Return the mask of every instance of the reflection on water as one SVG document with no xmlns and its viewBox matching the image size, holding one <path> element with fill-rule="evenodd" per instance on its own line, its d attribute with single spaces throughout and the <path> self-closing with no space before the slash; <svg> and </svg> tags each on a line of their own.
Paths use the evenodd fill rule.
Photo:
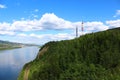
<svg viewBox="0 0 120 80">
<path fill-rule="evenodd" d="M 17 80 L 17 78 L 19 74 L 19 73 L 21 70 L 24 64 L 28 62 L 33 60 L 33 58 L 34 60 L 38 52 L 39 48 L 37 47 L 23 47 L 25 48 L 21 48 L 9 50 L 4 50 L 0 51 L 0 80 Z"/>
</svg>

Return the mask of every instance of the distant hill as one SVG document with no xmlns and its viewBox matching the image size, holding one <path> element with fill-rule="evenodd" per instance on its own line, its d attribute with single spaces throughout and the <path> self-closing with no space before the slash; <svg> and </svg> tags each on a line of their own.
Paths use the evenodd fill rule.
<svg viewBox="0 0 120 80">
<path fill-rule="evenodd" d="M 14 42 L 4 41 L 0 40 L 0 50 L 8 49 L 19 48 L 26 46 L 38 46 L 40 45 L 30 44 L 18 43 Z"/>
<path fill-rule="evenodd" d="M 0 40 L 0 50 L 6 49 L 19 48 L 23 46 L 23 44 L 19 43 L 12 42 L 6 41 L 4 41 Z"/>
<path fill-rule="evenodd" d="M 67 40 L 55 42 L 50 42 L 44 45 L 40 50 L 35 60 L 31 62 L 26 64 L 20 74 L 18 80 L 120 80 L 120 28 L 115 28 L 117 29 L 112 29 L 105 31 L 95 33 L 87 34 L 75 39 L 71 40 Z"/>
</svg>

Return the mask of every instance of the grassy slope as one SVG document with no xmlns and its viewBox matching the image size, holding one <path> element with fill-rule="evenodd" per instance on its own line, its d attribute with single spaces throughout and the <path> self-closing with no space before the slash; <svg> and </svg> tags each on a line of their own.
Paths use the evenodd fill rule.
<svg viewBox="0 0 120 80">
<path fill-rule="evenodd" d="M 118 29 L 114 29 L 96 33 L 88 34 L 75 39 L 71 40 L 56 42 L 50 42 L 46 44 L 42 47 L 40 51 L 44 52 L 41 56 L 39 53 L 35 60 L 25 65 L 19 76 L 18 80 L 23 80 L 25 70 L 27 66 L 31 66 L 29 68 L 29 73 L 28 80 L 120 80 L 120 38 L 120 28 L 116 28 Z M 47 47 L 47 51 L 41 51 L 45 49 L 45 47 Z"/>
</svg>

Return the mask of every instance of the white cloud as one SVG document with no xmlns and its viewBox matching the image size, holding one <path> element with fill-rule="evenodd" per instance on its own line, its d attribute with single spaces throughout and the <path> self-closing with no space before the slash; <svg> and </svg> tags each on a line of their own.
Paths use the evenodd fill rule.
<svg viewBox="0 0 120 80">
<path fill-rule="evenodd" d="M 19 36 L 22 37 L 26 37 L 27 39 L 31 40 L 32 38 L 32 42 L 36 43 L 45 43 L 51 41 L 55 41 L 64 40 L 73 39 L 75 36 L 73 34 L 65 33 L 51 34 L 52 33 L 48 34 L 38 34 L 40 35 L 33 33 L 30 34 L 26 36 L 23 35 L 25 34 L 21 34 L 24 36 Z M 21 35 L 20 33 L 18 36 Z M 34 42 L 34 40 L 35 40 L 35 41 Z M 37 42 L 36 41 L 37 39 Z"/>
<path fill-rule="evenodd" d="M 41 18 L 42 19 L 36 20 L 37 19 L 32 20 L 28 20 L 14 21 L 12 24 L 8 23 L 0 23 L 0 30 L 4 30 L 19 31 L 27 31 L 42 30 L 62 30 L 69 29 L 73 29 L 77 26 L 81 27 L 81 22 L 71 22 L 58 17 L 54 14 L 52 13 L 48 13 L 44 14 Z M 101 22 L 93 21 L 95 22 L 85 22 L 84 25 L 84 30 L 91 31 L 100 31 L 108 29 L 108 26 L 105 25 Z"/>
<path fill-rule="evenodd" d="M 5 31 L 9 31 L 11 28 L 10 24 L 11 25 L 10 23 L 2 22 L 4 23 L 0 23 L 0 30 Z"/>
<path fill-rule="evenodd" d="M 43 36 L 41 35 L 37 35 L 33 33 L 28 36 L 32 37 L 42 39 Z"/>
<path fill-rule="evenodd" d="M 0 4 L 0 9 L 7 8 L 5 5 Z"/>
<path fill-rule="evenodd" d="M 8 30 L 17 31 L 26 31 L 41 30 L 46 30 L 44 29 L 50 30 L 48 29 L 55 30 L 70 29 L 74 28 L 73 23 L 69 21 L 67 21 L 63 19 L 56 16 L 55 14 L 51 13 L 47 13 L 45 14 L 40 18 L 42 19 L 36 20 L 37 19 L 31 20 L 27 20 L 23 19 L 19 21 L 14 21 L 14 22 L 10 24 L 11 23 L 0 23 L 0 26 L 2 26 L 0 29 L 2 28 L 2 29 L 6 30 L 10 29 Z M 33 17 L 38 17 L 36 15 Z"/>
<path fill-rule="evenodd" d="M 120 16 L 120 10 L 117 10 L 115 15 L 112 17 L 116 17 Z"/>
<path fill-rule="evenodd" d="M 64 20 L 64 19 L 58 17 L 53 13 L 47 13 L 45 14 L 44 14 L 40 20 L 40 22 L 43 28 L 46 29 L 59 29 L 57 30 L 61 29 L 59 30 L 64 29 L 70 29 L 74 27 L 72 24 L 72 22 Z"/>
<path fill-rule="evenodd" d="M 33 10 L 36 12 L 37 12 L 40 10 L 38 9 Z"/>
<path fill-rule="evenodd" d="M 116 20 L 114 20 L 106 21 L 106 24 L 110 27 L 108 28 L 113 28 L 120 27 L 120 19 Z"/>
<path fill-rule="evenodd" d="M 53 13 L 47 13 L 45 14 L 44 14 L 41 18 L 37 20 L 38 19 L 31 20 L 27 20 L 23 19 L 19 21 L 15 21 L 12 23 L 8 23 L 6 22 L 0 23 L 0 30 L 7 31 L 29 31 L 44 30 L 68 30 L 75 29 L 76 26 L 80 27 L 78 28 L 81 29 L 81 22 L 71 22 L 58 17 Z M 109 26 L 114 26 L 119 27 L 120 25 L 120 20 L 115 20 L 111 21 L 106 21 L 106 24 L 105 24 L 102 22 L 98 21 L 88 22 L 84 22 L 84 32 L 92 32 L 101 31 L 109 29 L 108 25 Z"/>
<path fill-rule="evenodd" d="M 37 19 L 31 20 L 27 20 L 23 19 L 19 21 L 14 21 L 13 23 L 9 23 L 3 22 L 5 23 L 0 23 L 0 30 L 13 31 L 26 31 L 41 30 L 60 30 L 71 29 L 75 29 L 76 26 L 80 27 L 78 28 L 81 29 L 81 22 L 71 22 L 58 17 L 53 13 L 48 13 L 44 14 L 38 21 Z M 105 30 L 109 28 L 106 24 L 103 24 L 103 23 L 99 21 L 99 22 L 97 21 L 93 21 L 95 22 L 85 22 L 84 25 L 84 31 L 93 31 L 91 32 L 96 31 L 100 31 Z M 115 25 L 119 26 L 119 20 L 114 20 L 116 21 L 109 21 L 105 22 L 108 24 L 112 24 L 109 26 L 113 25 L 112 26 L 117 26 Z M 114 22 L 114 25 L 113 24 Z"/>
<path fill-rule="evenodd" d="M 109 27 L 105 25 L 101 22 L 95 22 L 97 21 L 93 22 L 87 22 L 84 24 L 85 26 L 86 31 L 91 31 L 95 32 L 96 31 L 101 31 L 109 29 L 107 28 Z"/>
<path fill-rule="evenodd" d="M 101 22 L 93 21 L 95 22 L 84 22 L 83 27 L 84 33 L 93 32 L 107 30 L 108 28 L 108 26 L 107 26 Z M 82 29 L 81 25 L 82 27 L 81 22 L 77 22 L 73 24 L 77 26 L 78 26 L 80 32 L 81 30 L 82 32 L 81 27 Z"/>
<path fill-rule="evenodd" d="M 38 15 L 32 14 L 33 19 L 34 18 L 38 18 Z"/>
<path fill-rule="evenodd" d="M 42 38 L 46 39 L 45 38 L 51 40 L 58 40 L 69 39 L 73 38 L 73 35 L 67 33 L 63 33 L 53 34 L 44 34 L 38 35 L 33 33 L 28 36 L 41 39 L 44 39 Z"/>
<path fill-rule="evenodd" d="M 47 13 L 43 15 L 40 19 L 28 20 L 24 19 L 24 18 L 21 20 L 15 21 L 12 23 L 8 23 L 6 22 L 0 23 L 0 34 L 3 35 L 14 35 L 19 37 L 21 41 L 33 42 L 35 43 L 39 42 L 40 43 L 44 43 L 50 41 L 56 41 L 60 40 L 73 39 L 75 36 L 75 29 L 77 25 L 79 29 L 79 35 L 93 32 L 101 31 L 106 30 L 110 28 L 118 27 L 120 26 L 120 22 L 119 18 L 118 20 L 105 21 L 107 22 L 105 23 L 98 21 L 88 22 L 84 22 L 84 30 L 82 33 L 81 28 L 81 21 L 79 22 L 73 22 L 65 20 L 61 18 L 60 18 L 53 13 Z M 47 30 L 48 32 L 46 32 L 49 34 L 44 33 L 44 34 L 35 33 L 31 33 L 33 30 L 33 32 L 38 31 L 36 30 L 41 31 Z M 59 33 L 55 34 L 54 32 L 52 33 L 48 31 L 51 31 L 52 30 L 59 30 L 59 32 Z M 71 31 L 71 33 L 66 31 L 66 32 L 61 33 L 63 32 L 62 31 L 60 32 L 60 30 L 69 30 Z M 22 31 L 22 33 L 21 34 L 18 32 Z M 29 34 L 26 34 L 26 32 L 29 32 Z"/>
<path fill-rule="evenodd" d="M 29 35 L 22 33 L 17 35 L 17 36 L 23 37 L 27 37 Z"/>
<path fill-rule="evenodd" d="M 2 22 L 4 23 L 0 23 L 0 35 L 15 35 L 15 32 L 10 30 L 12 29 L 11 28 L 10 23 Z"/>
<path fill-rule="evenodd" d="M 9 31 L 0 31 L 0 35 L 11 35 L 11 36 L 15 35 L 15 32 Z"/>
<path fill-rule="evenodd" d="M 17 31 L 30 31 L 37 30 L 41 30 L 42 28 L 40 25 L 39 21 L 37 20 L 24 20 L 20 21 L 14 21 L 11 25 L 12 30 Z"/>
</svg>

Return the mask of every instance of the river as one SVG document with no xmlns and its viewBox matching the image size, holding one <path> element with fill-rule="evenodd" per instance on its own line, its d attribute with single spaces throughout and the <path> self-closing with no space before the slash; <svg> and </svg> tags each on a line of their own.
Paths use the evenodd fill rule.
<svg viewBox="0 0 120 80">
<path fill-rule="evenodd" d="M 33 58 L 34 60 L 39 50 L 39 48 L 37 47 L 32 47 L 34 46 L 30 47 L 26 47 L 14 49 L 8 50 L 0 50 L 0 80 L 17 80 L 17 78 L 25 63 L 27 63 L 33 60 Z"/>
</svg>

